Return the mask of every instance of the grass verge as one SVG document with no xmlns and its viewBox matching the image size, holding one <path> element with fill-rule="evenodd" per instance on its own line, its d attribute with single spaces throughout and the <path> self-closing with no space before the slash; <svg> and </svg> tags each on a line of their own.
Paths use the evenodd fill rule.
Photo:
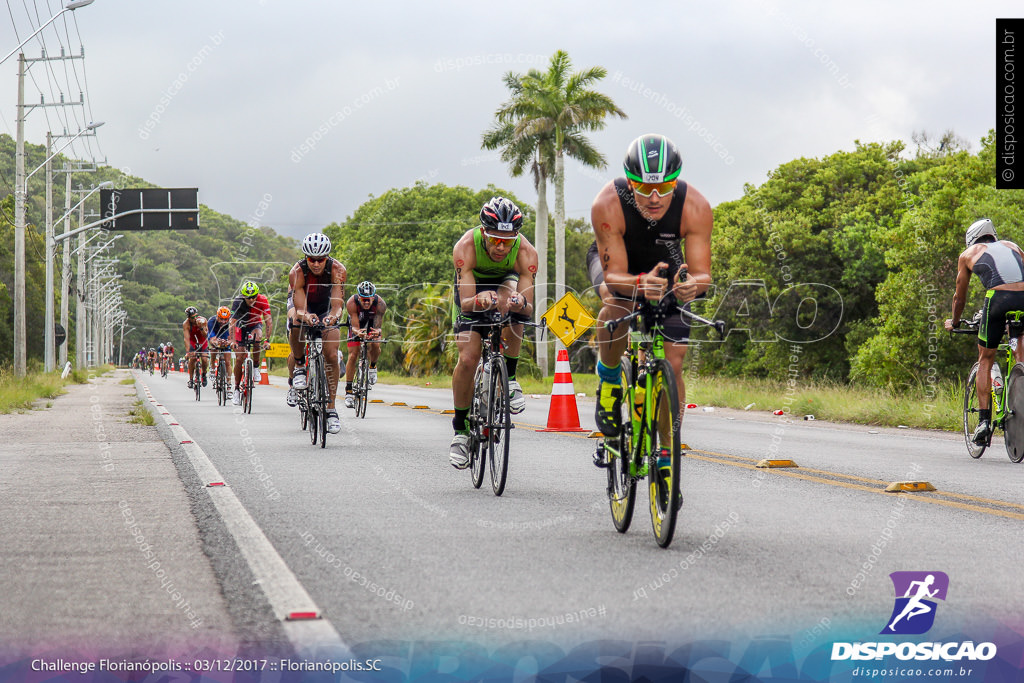
<svg viewBox="0 0 1024 683">
<path fill-rule="evenodd" d="M 933 396 L 921 391 L 898 392 L 830 383 L 817 383 L 800 380 L 791 388 L 786 382 L 732 378 L 692 377 L 686 379 L 686 401 L 697 405 L 757 411 L 783 410 L 796 418 L 814 414 L 815 419 L 878 426 L 905 427 L 957 431 L 962 428 L 962 387 L 956 384 L 939 385 Z M 451 388 L 451 376 L 410 377 L 381 372 L 380 383 L 437 388 Z M 597 377 L 588 373 L 573 375 L 574 391 L 592 397 L 597 393 Z M 551 394 L 552 378 L 543 380 L 521 377 L 519 381 L 526 394 Z"/>
<path fill-rule="evenodd" d="M 43 398 L 54 398 L 63 393 L 65 385 L 87 382 L 90 376 L 102 375 L 113 369 L 110 365 L 86 370 L 73 370 L 67 378 L 62 379 L 59 372 L 32 372 L 23 377 L 16 377 L 10 368 L 0 368 L 0 414 L 32 409 L 36 400 Z M 52 407 L 51 402 L 45 407 Z"/>
<path fill-rule="evenodd" d="M 141 424 L 147 426 L 155 426 L 155 419 L 152 414 L 145 406 L 141 400 L 136 400 L 133 406 L 129 411 L 128 423 Z"/>
</svg>

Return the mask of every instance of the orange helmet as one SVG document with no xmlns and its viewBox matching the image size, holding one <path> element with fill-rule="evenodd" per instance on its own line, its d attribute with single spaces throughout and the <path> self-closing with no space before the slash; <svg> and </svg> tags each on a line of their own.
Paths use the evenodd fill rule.
<svg viewBox="0 0 1024 683">
<path fill-rule="evenodd" d="M 217 317 L 222 320 L 226 320 L 230 318 L 230 312 L 229 308 L 225 306 L 220 306 L 217 311 Z"/>
</svg>

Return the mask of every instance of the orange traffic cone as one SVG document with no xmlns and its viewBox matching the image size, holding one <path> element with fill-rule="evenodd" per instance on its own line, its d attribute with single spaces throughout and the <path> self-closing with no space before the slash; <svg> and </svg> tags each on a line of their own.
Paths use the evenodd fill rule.
<svg viewBox="0 0 1024 683">
<path fill-rule="evenodd" d="M 264 357 L 261 361 L 261 378 L 259 384 L 262 385 L 270 385 L 269 378 L 269 374 L 266 360 Z"/>
<path fill-rule="evenodd" d="M 546 432 L 587 432 L 591 430 L 581 429 L 577 408 L 567 349 L 560 349 L 557 356 L 547 427 L 537 431 Z"/>
</svg>

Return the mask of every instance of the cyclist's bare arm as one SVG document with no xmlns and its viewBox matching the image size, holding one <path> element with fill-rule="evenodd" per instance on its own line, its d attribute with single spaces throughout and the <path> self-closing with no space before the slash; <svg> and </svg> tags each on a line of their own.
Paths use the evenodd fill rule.
<svg viewBox="0 0 1024 683">
<path fill-rule="evenodd" d="M 387 309 L 387 305 L 383 299 L 379 299 L 379 304 L 378 309 L 373 322 L 372 326 L 377 329 L 381 329 L 384 315 Z"/>
<path fill-rule="evenodd" d="M 525 236 L 521 236 L 520 245 L 515 266 L 516 271 L 519 275 L 516 292 L 518 301 L 510 305 L 510 311 L 532 317 L 534 310 L 534 295 L 536 275 L 538 267 L 538 254 L 536 248 L 527 240 Z"/>
<path fill-rule="evenodd" d="M 306 303 L 305 280 L 303 272 L 299 264 L 295 264 L 292 268 L 289 274 L 289 286 L 293 293 L 293 297 L 294 317 L 297 322 L 302 323 L 307 322 Z"/>
<path fill-rule="evenodd" d="M 958 260 L 958 269 L 952 306 L 952 318 L 945 321 L 945 329 L 951 330 L 959 326 L 966 301 L 971 274 L 971 270 L 976 252 L 975 245 L 962 252 Z"/>
<path fill-rule="evenodd" d="M 683 209 L 680 234 L 684 242 L 684 259 L 688 271 L 685 281 L 676 283 L 673 289 L 679 302 L 687 302 L 706 292 L 711 282 L 711 236 L 713 224 L 713 214 L 710 204 L 702 194 L 690 186 L 687 192 Z"/>
<path fill-rule="evenodd" d="M 638 276 L 630 274 L 628 270 L 628 259 L 624 240 L 625 220 L 614 184 L 610 181 L 599 193 L 592 206 L 592 224 L 594 228 L 598 253 L 603 270 L 605 284 L 611 289 L 625 296 L 632 297 L 638 284 Z"/>
<path fill-rule="evenodd" d="M 344 285 L 347 279 L 347 269 L 339 262 L 337 262 L 337 267 L 332 270 L 332 282 L 330 302 L 331 307 L 328 315 L 332 322 L 340 320 L 345 301 L 344 296 Z"/>
</svg>

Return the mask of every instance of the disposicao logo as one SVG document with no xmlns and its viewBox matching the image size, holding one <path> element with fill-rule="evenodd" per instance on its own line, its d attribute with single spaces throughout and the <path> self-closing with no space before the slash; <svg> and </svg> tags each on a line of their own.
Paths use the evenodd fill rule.
<svg viewBox="0 0 1024 683">
<path fill-rule="evenodd" d="M 915 572 L 901 571 L 890 574 L 895 590 L 895 603 L 891 614 L 881 635 L 917 635 L 925 633 L 933 627 L 939 599 L 945 602 L 949 585 L 949 578 L 944 572 L 936 571 Z M 879 660 L 888 656 L 894 656 L 900 660 L 986 661 L 995 657 L 998 649 L 992 642 L 959 642 L 877 642 L 833 643 L 831 660 Z"/>
<path fill-rule="evenodd" d="M 937 606 L 936 600 L 945 601 L 949 584 L 948 574 L 938 571 L 921 572 L 907 571 L 899 571 L 889 574 L 895 589 L 895 604 L 887 625 L 880 633 L 884 635 L 889 634 L 912 635 L 923 634 L 930 630 L 934 622 Z"/>
</svg>

